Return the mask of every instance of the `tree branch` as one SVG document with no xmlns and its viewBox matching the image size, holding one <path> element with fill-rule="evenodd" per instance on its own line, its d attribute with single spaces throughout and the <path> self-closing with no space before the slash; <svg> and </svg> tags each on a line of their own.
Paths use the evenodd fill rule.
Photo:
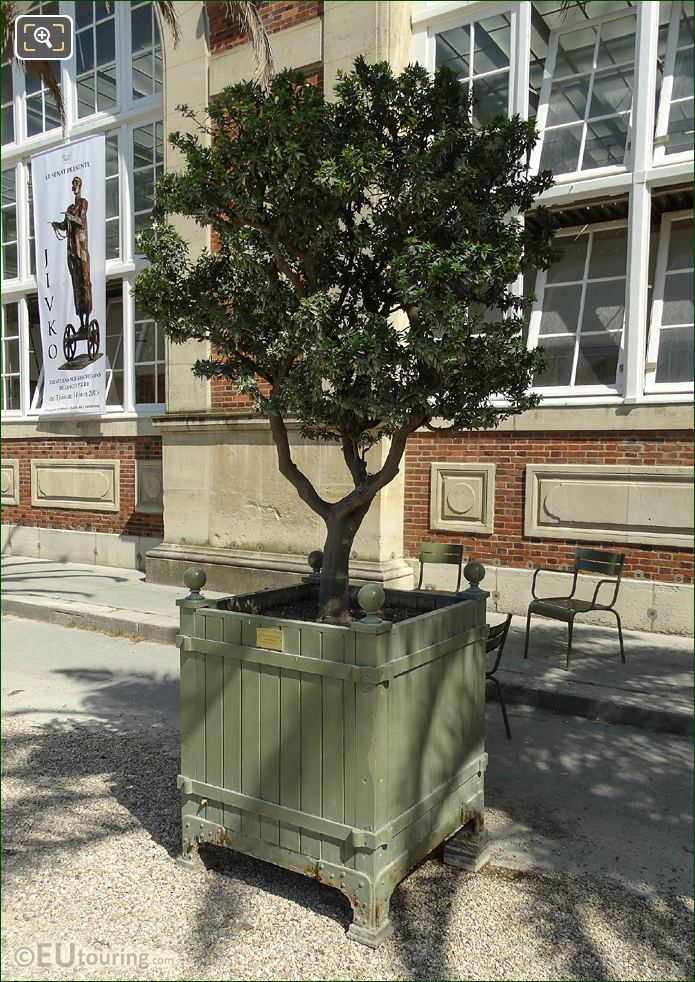
<svg viewBox="0 0 695 982">
<path fill-rule="evenodd" d="M 353 479 L 356 488 L 367 478 L 367 469 L 366 462 L 360 455 L 354 439 L 346 435 L 342 435 L 342 450 L 344 459 Z"/>
<path fill-rule="evenodd" d="M 293 462 L 285 423 L 279 413 L 273 411 L 268 417 L 271 431 L 277 452 L 279 472 L 294 486 L 302 500 L 316 513 L 326 521 L 329 517 L 334 506 L 320 497 L 307 477 Z"/>
</svg>

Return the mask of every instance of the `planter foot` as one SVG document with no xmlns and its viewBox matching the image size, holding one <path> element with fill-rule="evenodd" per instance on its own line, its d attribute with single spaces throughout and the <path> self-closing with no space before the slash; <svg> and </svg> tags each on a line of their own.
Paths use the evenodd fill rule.
<svg viewBox="0 0 695 982">
<path fill-rule="evenodd" d="M 443 852 L 443 860 L 444 864 L 475 873 L 484 867 L 490 861 L 491 845 L 489 834 L 484 830 L 482 819 L 475 819 L 448 840 L 445 844 Z"/>
<path fill-rule="evenodd" d="M 197 843 L 184 841 L 182 851 L 176 860 L 178 866 L 190 872 L 195 871 L 198 867 L 198 850 Z"/>
<path fill-rule="evenodd" d="M 347 930 L 347 936 L 357 942 L 372 948 L 378 947 L 393 934 L 393 925 L 389 918 L 389 900 L 381 901 L 377 903 L 357 906 L 353 908 L 354 912 L 353 921 Z"/>
</svg>

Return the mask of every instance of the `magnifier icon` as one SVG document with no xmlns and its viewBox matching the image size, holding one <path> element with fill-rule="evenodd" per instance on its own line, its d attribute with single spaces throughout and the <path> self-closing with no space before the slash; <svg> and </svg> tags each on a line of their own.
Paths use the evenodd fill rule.
<svg viewBox="0 0 695 982">
<path fill-rule="evenodd" d="M 50 31 L 45 27 L 40 26 L 35 29 L 33 36 L 36 42 L 45 45 L 52 50 L 52 46 L 50 42 Z"/>
</svg>

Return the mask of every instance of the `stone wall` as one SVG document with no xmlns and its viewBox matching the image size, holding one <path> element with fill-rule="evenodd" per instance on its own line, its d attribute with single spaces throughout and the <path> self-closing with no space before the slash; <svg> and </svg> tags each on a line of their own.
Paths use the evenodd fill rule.
<svg viewBox="0 0 695 982">
<path fill-rule="evenodd" d="M 2 479 L 3 525 L 159 537 L 163 535 L 161 454 L 161 438 L 157 436 L 76 438 L 54 436 L 49 438 L 23 439 L 7 439 L 3 440 Z"/>
<path fill-rule="evenodd" d="M 683 511 L 692 523 L 692 441 L 687 431 L 665 433 L 593 433 L 564 431 L 533 433 L 483 433 L 442 436 L 427 432 L 414 434 L 407 446 L 405 476 L 405 554 L 415 558 L 421 540 L 463 543 L 466 557 L 478 559 L 487 565 L 530 568 L 542 565 L 564 570 L 571 566 L 576 545 L 625 552 L 627 577 L 653 579 L 692 584 L 692 547 L 633 541 L 640 536 L 636 526 L 620 528 L 620 516 L 616 514 L 614 530 L 606 529 L 606 522 L 597 514 L 596 534 L 592 536 L 592 521 L 585 515 L 587 500 L 565 465 L 579 466 L 581 475 L 600 464 L 606 477 L 612 473 L 627 488 L 626 466 L 637 469 L 636 477 L 662 476 L 669 470 L 681 475 L 685 495 Z M 551 525 L 547 528 L 530 527 L 525 509 L 537 465 L 553 465 L 558 473 L 574 483 L 575 505 L 569 504 L 568 513 L 582 507 L 580 521 L 586 528 L 582 535 L 556 537 Z M 451 506 L 439 503 L 439 516 L 444 512 L 446 528 L 433 528 L 431 513 L 436 484 L 439 463 L 455 466 L 448 474 Z M 467 531 L 468 524 L 478 524 L 478 495 L 490 494 L 489 533 L 477 526 Z M 486 490 L 478 492 L 475 481 L 482 481 L 481 465 L 494 464 L 494 474 L 489 475 Z M 659 488 L 654 485 L 653 494 L 644 504 L 658 522 Z M 601 495 L 594 484 L 589 492 L 598 513 Z M 673 515 L 680 528 L 672 530 L 672 542 L 684 534 L 680 527 L 683 516 Z M 641 479 L 642 493 L 650 496 L 650 490 Z M 463 463 L 471 470 L 455 471 Z M 645 540 L 654 532 L 644 531 Z M 624 515 L 626 527 L 631 516 Z"/>
</svg>

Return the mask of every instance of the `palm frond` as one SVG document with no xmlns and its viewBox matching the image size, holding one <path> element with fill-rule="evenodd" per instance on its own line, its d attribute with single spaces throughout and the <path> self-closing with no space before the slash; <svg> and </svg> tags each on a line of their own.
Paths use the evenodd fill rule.
<svg viewBox="0 0 695 982">
<path fill-rule="evenodd" d="M 231 23 L 235 25 L 241 33 L 248 35 L 252 46 L 254 58 L 254 81 L 267 93 L 269 89 L 271 80 L 275 72 L 275 62 L 269 39 L 257 3 L 247 0 L 225 0 L 226 11 Z"/>
<path fill-rule="evenodd" d="M 174 47 L 178 45 L 180 38 L 180 30 L 173 0 L 155 0 L 158 9 L 163 21 L 168 27 L 171 32 L 174 43 Z"/>
</svg>

